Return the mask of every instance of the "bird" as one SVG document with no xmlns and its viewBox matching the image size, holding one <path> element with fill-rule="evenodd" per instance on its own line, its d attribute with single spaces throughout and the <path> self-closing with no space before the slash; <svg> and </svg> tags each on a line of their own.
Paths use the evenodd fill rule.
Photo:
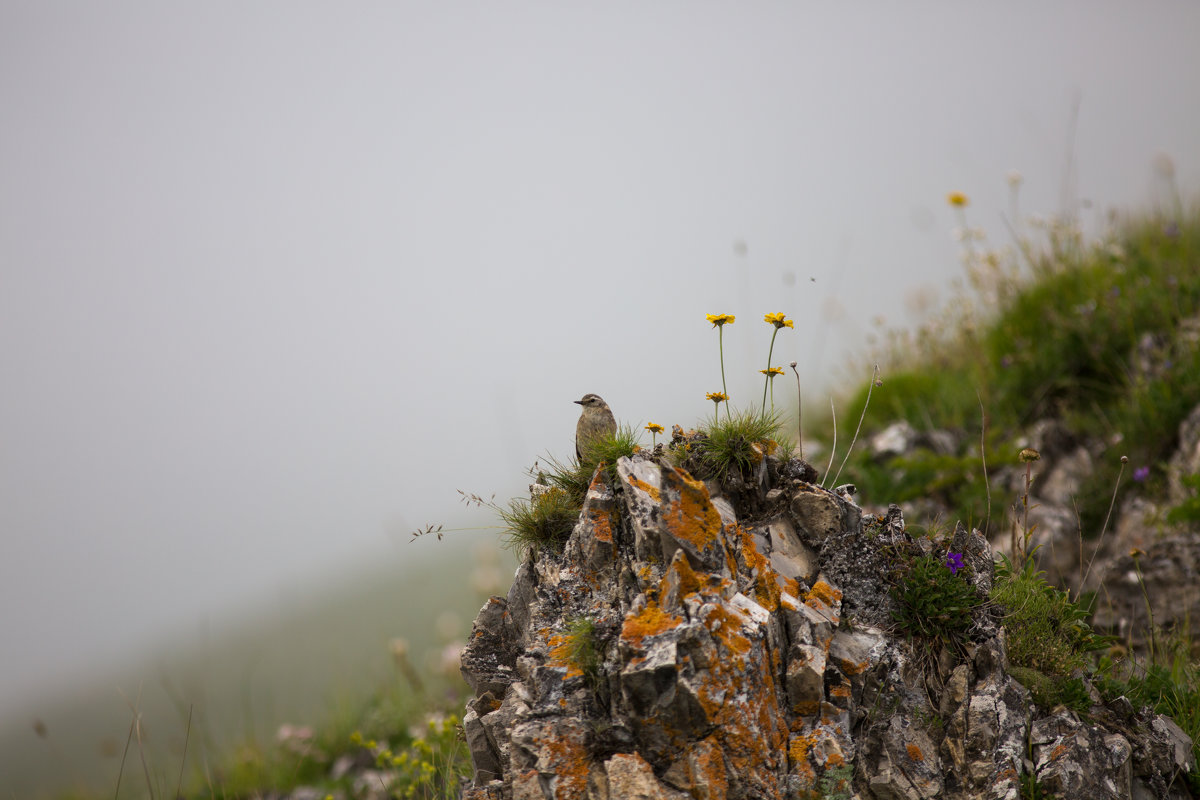
<svg viewBox="0 0 1200 800">
<path fill-rule="evenodd" d="M 582 460 L 591 443 L 600 437 L 615 435 L 617 428 L 614 416 L 608 405 L 598 394 L 589 393 L 574 402 L 582 406 L 582 411 L 576 429 L 576 454 L 578 459 Z"/>
</svg>

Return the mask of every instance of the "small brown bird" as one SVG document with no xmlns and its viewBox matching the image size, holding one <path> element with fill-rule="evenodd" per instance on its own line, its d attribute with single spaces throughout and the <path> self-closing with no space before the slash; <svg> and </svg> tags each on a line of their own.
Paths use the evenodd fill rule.
<svg viewBox="0 0 1200 800">
<path fill-rule="evenodd" d="M 577 424 L 576 437 L 576 448 L 577 458 L 582 459 L 591 442 L 600 437 L 614 435 L 617 429 L 615 418 L 609 407 L 601 397 L 590 392 L 581 399 L 574 402 L 582 406 L 582 412 Z"/>
</svg>

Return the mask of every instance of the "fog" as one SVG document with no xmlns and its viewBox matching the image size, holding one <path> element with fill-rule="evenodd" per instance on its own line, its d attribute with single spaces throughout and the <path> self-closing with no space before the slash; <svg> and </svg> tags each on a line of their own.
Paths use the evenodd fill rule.
<svg viewBox="0 0 1200 800">
<path fill-rule="evenodd" d="M 460 508 L 456 489 L 505 498 L 521 493 L 535 457 L 571 453 L 580 395 L 599 392 L 626 423 L 693 424 L 712 410 L 704 395 L 721 387 L 715 335 L 704 314 L 737 314 L 724 339 L 734 405 L 753 402 L 771 329 L 761 315 L 782 310 L 797 322 L 775 342 L 775 364 L 796 360 L 813 399 L 858 373 L 873 317 L 909 324 L 923 300 L 945 298 L 961 267 L 947 192 L 967 192 L 969 220 L 1003 242 L 1009 169 L 1023 173 L 1021 209 L 1040 213 L 1146 207 L 1156 200 L 1153 160 L 1168 153 L 1184 188 L 1199 186 L 1200 6 L 1190 2 L 894 3 L 89 3 L 3 1 L 0 18 L 0 717 L 52 688 L 215 621 L 239 618 L 343 579 L 367 564 L 418 564 L 438 542 L 407 540 L 420 525 L 491 526 L 490 514 Z"/>
</svg>

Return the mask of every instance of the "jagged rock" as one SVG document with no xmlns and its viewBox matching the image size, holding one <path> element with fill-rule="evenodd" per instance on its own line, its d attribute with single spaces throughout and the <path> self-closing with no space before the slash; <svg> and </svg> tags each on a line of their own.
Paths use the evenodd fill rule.
<svg viewBox="0 0 1200 800">
<path fill-rule="evenodd" d="M 582 529 L 572 540 L 579 544 L 583 565 L 588 573 L 599 579 L 611 576 L 611 571 L 617 562 L 617 549 L 614 537 L 617 523 L 617 508 L 614 494 L 610 486 L 599 478 L 599 469 L 589 486 L 578 524 Z"/>
<path fill-rule="evenodd" d="M 474 622 L 471 637 L 472 643 L 478 646 L 466 648 L 461 657 L 461 671 L 469 686 L 477 696 L 482 694 L 503 695 L 507 686 L 515 680 L 514 671 L 517 649 L 510 634 L 512 627 L 508 614 L 508 601 L 504 598 L 492 596 L 486 602 Z"/>
<path fill-rule="evenodd" d="M 829 536 L 858 525 L 862 514 L 861 509 L 831 491 L 813 484 L 801 483 L 795 490 L 790 503 L 790 510 L 796 527 L 806 541 L 818 546 Z"/>
<path fill-rule="evenodd" d="M 1120 733 L 1109 733 L 1100 728 L 1085 726 L 1072 711 L 1061 709 L 1052 716 L 1035 721 L 1029 736 L 1039 782 L 1045 790 L 1065 797 L 1085 797 L 1105 800 L 1132 797 L 1131 745 Z"/>
<path fill-rule="evenodd" d="M 765 542 L 765 549 L 760 546 L 760 552 L 767 553 L 773 568 L 779 573 L 789 578 L 809 582 L 815 578 L 817 573 L 817 554 L 800 539 L 788 517 L 777 517 L 765 526 L 769 538 Z"/>
<path fill-rule="evenodd" d="M 635 753 L 614 755 L 604 765 L 606 792 L 598 796 L 615 800 L 690 800 L 691 795 L 666 787 L 658 781 L 650 764 Z"/>
<path fill-rule="evenodd" d="M 718 535 L 723 527 L 722 518 L 703 483 L 670 466 L 661 466 L 648 461 L 636 462 L 621 458 L 617 468 L 619 478 L 623 483 L 622 497 L 634 531 L 636 551 L 639 558 L 649 561 L 670 561 L 676 549 L 682 549 L 695 569 L 719 570 L 723 568 L 725 552 Z"/>
<path fill-rule="evenodd" d="M 931 542 L 909 538 L 898 506 L 866 519 L 856 504 L 798 477 L 810 470 L 764 458 L 748 476 L 707 485 L 680 468 L 642 456 L 617 461 L 614 480 L 597 471 L 578 523 L 559 553 L 545 547 L 519 567 L 507 598 L 491 597 L 481 611 L 462 656 L 462 670 L 474 693 L 462 722 L 476 777 L 464 790 L 463 800 L 800 800 L 825 791 L 835 779 L 858 798 L 1017 798 L 1021 775 L 1038 765 L 1048 783 L 1072 792 L 1080 775 L 1121 787 L 1165 788 L 1185 765 L 1191 743 L 1162 721 L 1118 708 L 1108 712 L 1112 722 L 1067 726 L 1059 717 L 1035 718 L 1029 693 L 1007 673 L 1004 634 L 987 608 L 976 613 L 970 641 L 962 652 L 906 642 L 895 630 L 890 582 L 899 552 L 930 553 Z M 949 546 L 962 554 L 980 593 L 990 588 L 993 555 L 982 535 L 959 526 Z M 593 621 L 599 666 L 586 672 L 573 659 L 568 624 L 581 616 Z M 1029 735 L 1036 728 L 1042 749 L 1027 763 Z M 1055 748 L 1071 739 L 1070 755 L 1055 757 Z"/>
</svg>

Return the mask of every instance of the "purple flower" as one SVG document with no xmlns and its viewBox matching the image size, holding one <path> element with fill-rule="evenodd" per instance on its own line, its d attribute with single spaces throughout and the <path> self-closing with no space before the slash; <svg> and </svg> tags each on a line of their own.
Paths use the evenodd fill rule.
<svg viewBox="0 0 1200 800">
<path fill-rule="evenodd" d="M 945 564 L 952 574 L 957 574 L 958 571 L 964 567 L 963 553 L 948 552 L 946 557 Z"/>
<path fill-rule="evenodd" d="M 1133 480 L 1136 482 L 1144 482 L 1149 477 L 1150 471 L 1150 466 L 1142 466 L 1134 470 L 1133 475 Z"/>
</svg>

